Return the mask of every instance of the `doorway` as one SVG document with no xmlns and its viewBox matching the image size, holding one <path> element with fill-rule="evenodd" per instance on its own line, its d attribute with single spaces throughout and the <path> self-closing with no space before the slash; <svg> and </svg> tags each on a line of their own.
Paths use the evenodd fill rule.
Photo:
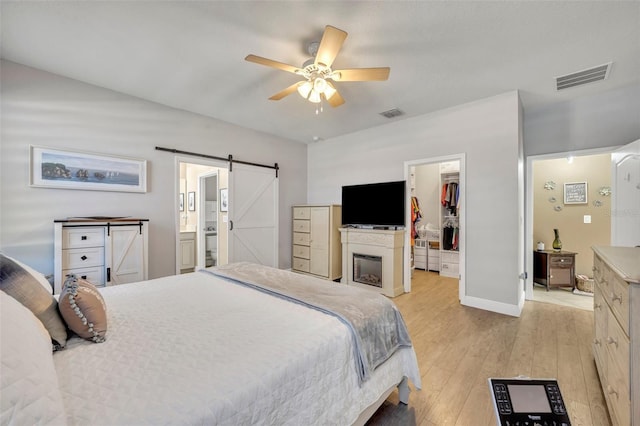
<svg viewBox="0 0 640 426">
<path fill-rule="evenodd" d="M 563 287 L 552 288 L 548 292 L 543 286 L 533 283 L 541 278 L 535 276 L 534 253 L 552 250 L 555 234 L 554 229 L 558 230 L 563 252 L 574 253 L 572 263 L 573 275 L 583 279 L 581 284 L 589 282 L 585 278 L 592 278 L 593 257 L 591 245 L 611 245 L 611 148 L 571 152 L 527 157 L 527 205 L 526 260 L 528 273 L 525 290 L 526 299 L 546 302 L 592 310 L 593 299 L 589 292 L 573 288 L 575 281 Z M 575 201 L 566 197 L 567 192 L 576 185 L 585 189 L 584 198 Z"/>
<path fill-rule="evenodd" d="M 203 159 L 177 157 L 176 162 L 178 173 L 178 218 L 176 226 L 176 274 L 192 272 L 197 269 L 216 265 L 225 265 L 228 261 L 228 229 L 226 225 L 228 221 L 227 208 L 219 209 L 220 199 L 219 194 L 228 189 L 228 172 L 227 163 Z"/>
<path fill-rule="evenodd" d="M 409 226 L 405 236 L 405 246 L 413 249 L 404 251 L 404 292 L 410 292 L 412 273 L 418 260 L 417 266 L 441 275 L 457 279 L 459 300 L 463 300 L 465 293 L 465 204 L 465 154 L 452 155 L 405 162 L 405 178 L 407 182 L 406 201 L 406 222 Z M 422 218 L 414 224 L 412 215 L 416 202 L 419 206 Z M 415 231 L 418 237 L 412 245 L 412 235 Z M 443 201 L 443 187 L 447 190 Z"/>
</svg>

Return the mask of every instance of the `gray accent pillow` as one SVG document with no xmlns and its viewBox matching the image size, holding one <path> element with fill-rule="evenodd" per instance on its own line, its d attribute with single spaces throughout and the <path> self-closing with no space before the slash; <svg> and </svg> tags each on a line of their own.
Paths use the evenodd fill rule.
<svg viewBox="0 0 640 426">
<path fill-rule="evenodd" d="M 53 342 L 54 350 L 63 348 L 66 344 L 67 336 L 66 326 L 58 310 L 58 304 L 53 295 L 46 291 L 37 279 L 11 259 L 0 253 L 0 289 L 18 301 L 32 312 L 43 324 L 49 333 Z"/>
</svg>

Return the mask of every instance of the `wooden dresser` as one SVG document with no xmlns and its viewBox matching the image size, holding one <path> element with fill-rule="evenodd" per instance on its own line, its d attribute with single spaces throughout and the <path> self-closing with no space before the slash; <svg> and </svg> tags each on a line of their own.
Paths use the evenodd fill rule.
<svg viewBox="0 0 640 426">
<path fill-rule="evenodd" d="M 599 246 L 594 248 L 594 333 L 593 348 L 595 361 L 611 419 L 614 425 L 640 425 L 640 248 Z"/>
<path fill-rule="evenodd" d="M 332 280 L 338 280 L 342 274 L 340 234 L 338 230 L 341 225 L 341 205 L 295 205 L 293 209 L 293 227 L 292 268 L 293 272 L 299 272 L 313 275 L 317 277 Z"/>
</svg>

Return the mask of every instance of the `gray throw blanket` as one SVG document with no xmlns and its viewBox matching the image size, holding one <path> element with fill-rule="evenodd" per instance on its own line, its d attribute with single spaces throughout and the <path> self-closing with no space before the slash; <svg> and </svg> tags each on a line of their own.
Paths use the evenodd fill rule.
<svg viewBox="0 0 640 426">
<path fill-rule="evenodd" d="M 411 341 L 403 319 L 395 304 L 384 296 L 378 293 L 283 270 L 245 262 L 231 264 L 202 270 L 201 272 L 209 273 L 258 290 L 317 310 L 336 317 L 348 327 L 354 342 L 356 365 L 360 384 L 367 380 L 375 369 L 389 358 L 399 347 L 411 347 Z"/>
</svg>

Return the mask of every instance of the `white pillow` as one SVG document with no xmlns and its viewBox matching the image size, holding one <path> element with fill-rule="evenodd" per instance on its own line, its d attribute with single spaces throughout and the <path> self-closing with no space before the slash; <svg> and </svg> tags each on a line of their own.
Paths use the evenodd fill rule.
<svg viewBox="0 0 640 426">
<path fill-rule="evenodd" d="M 5 257 L 12 260 L 20 266 L 37 280 L 49 293 L 53 293 L 52 287 L 49 281 L 45 277 L 45 275 L 39 272 L 27 265 L 12 257 L 8 256 L 4 254 Z"/>
<path fill-rule="evenodd" d="M 48 425 L 66 425 L 66 416 L 53 360 L 50 335 L 33 313 L 19 302 L 4 292 L 0 290 L 0 353 L 1 357 L 0 372 L 0 424 L 5 425 Z"/>
</svg>

